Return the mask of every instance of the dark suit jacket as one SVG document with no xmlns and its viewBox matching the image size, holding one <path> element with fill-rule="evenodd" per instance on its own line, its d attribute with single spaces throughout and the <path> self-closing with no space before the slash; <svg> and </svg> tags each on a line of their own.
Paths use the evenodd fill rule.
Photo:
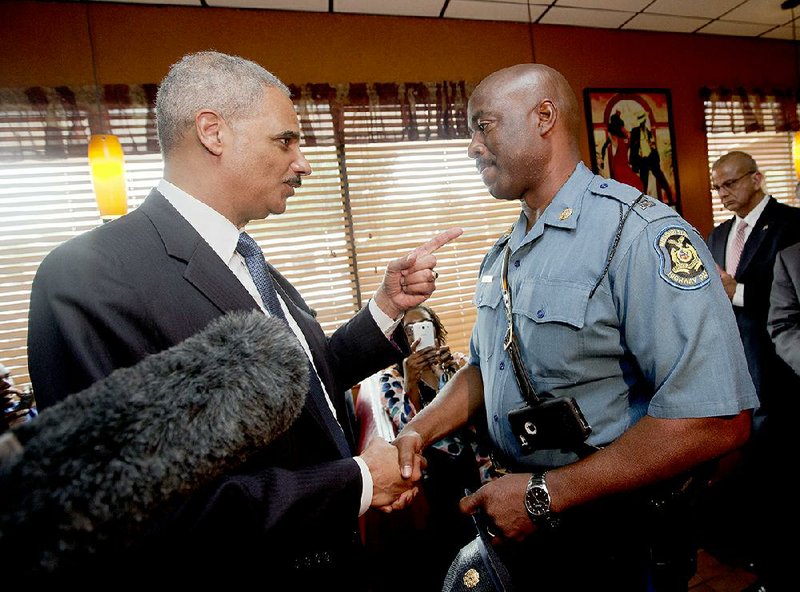
<svg viewBox="0 0 800 592">
<path fill-rule="evenodd" d="M 167 349 L 203 329 L 210 321 L 227 312 L 257 308 L 255 301 L 213 250 L 159 192 L 154 190 L 136 211 L 63 244 L 47 256 L 37 272 L 32 289 L 28 345 L 30 372 L 39 406 L 45 408 L 103 378 L 117 368 L 131 366 L 149 354 Z M 148 546 L 158 550 L 161 541 L 170 539 L 169 564 L 173 574 L 184 560 L 193 575 L 227 571 L 226 558 L 237 561 L 236 576 L 257 567 L 247 563 L 247 556 L 259 561 L 257 573 L 286 571 L 297 557 L 332 550 L 346 554 L 357 547 L 357 520 L 362 482 L 359 469 L 342 439 L 333 436 L 333 418 L 325 402 L 308 395 L 302 414 L 292 427 L 240 470 L 195 495 L 191 502 L 173 515 L 174 522 Z M 402 352 L 381 333 L 366 307 L 328 339 L 299 294 L 279 273 L 271 269 L 278 289 L 308 341 L 317 368 L 347 433 L 350 429 L 343 392 L 368 375 L 402 358 Z M 401 330 L 394 334 L 399 343 L 406 343 Z M 152 556 L 139 564 L 151 564 Z"/>
<path fill-rule="evenodd" d="M 770 293 L 773 279 L 773 268 L 777 252 L 790 245 L 800 241 L 800 209 L 783 204 L 771 197 L 745 244 L 735 276 L 736 281 L 744 284 L 744 307 L 733 306 L 751 375 L 761 402 L 761 409 L 759 413 L 768 415 L 772 410 L 779 411 L 781 407 L 781 399 L 789 392 L 797 392 L 796 378 L 784 362 L 777 356 L 767 329 Z M 708 239 L 708 245 L 717 264 L 724 269 L 727 238 L 733 225 L 733 217 L 713 230 Z"/>
</svg>

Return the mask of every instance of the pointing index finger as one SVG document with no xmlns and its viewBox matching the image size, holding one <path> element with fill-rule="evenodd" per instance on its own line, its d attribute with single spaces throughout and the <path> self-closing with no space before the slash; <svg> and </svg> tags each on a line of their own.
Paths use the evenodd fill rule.
<svg viewBox="0 0 800 592">
<path fill-rule="evenodd" d="M 441 233 L 415 249 L 413 251 L 417 256 L 429 254 L 437 250 L 459 236 L 463 233 L 463 229 L 459 227 L 453 227 Z"/>
</svg>

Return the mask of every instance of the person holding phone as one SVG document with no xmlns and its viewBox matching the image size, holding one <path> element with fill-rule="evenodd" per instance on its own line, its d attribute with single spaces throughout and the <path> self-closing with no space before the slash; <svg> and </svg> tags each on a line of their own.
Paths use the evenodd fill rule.
<svg viewBox="0 0 800 592">
<path fill-rule="evenodd" d="M 474 425 L 435 442 L 424 454 L 427 464 L 422 482 L 422 489 L 426 502 L 423 521 L 424 537 L 417 530 L 408 534 L 418 545 L 422 545 L 422 559 L 414 582 L 424 590 L 439 590 L 448 566 L 458 549 L 474 536 L 473 528 L 468 518 L 459 512 L 458 503 L 466 487 L 473 491 L 494 477 L 487 446 L 483 445 L 478 431 Z M 410 354 L 399 363 L 383 371 L 379 378 L 383 406 L 392 421 L 396 434 L 422 409 L 432 402 L 440 390 L 466 362 L 466 356 L 459 352 L 452 352 L 446 342 L 447 331 L 438 315 L 429 306 L 421 305 L 407 310 L 401 321 L 410 346 Z M 396 530 L 392 540 L 396 541 L 403 536 Z M 414 504 L 418 509 L 422 504 Z"/>
</svg>

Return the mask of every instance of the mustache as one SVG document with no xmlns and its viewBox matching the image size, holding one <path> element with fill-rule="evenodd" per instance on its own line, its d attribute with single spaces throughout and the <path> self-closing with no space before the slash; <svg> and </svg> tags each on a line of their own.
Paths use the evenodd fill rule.
<svg viewBox="0 0 800 592">
<path fill-rule="evenodd" d="M 302 178 L 298 175 L 296 176 L 290 177 L 283 181 L 284 183 L 289 185 L 294 188 L 296 188 L 301 187 L 302 183 Z"/>
<path fill-rule="evenodd" d="M 480 172 L 484 169 L 490 166 L 494 166 L 494 161 L 484 160 L 476 160 L 475 165 L 478 172 Z"/>
</svg>

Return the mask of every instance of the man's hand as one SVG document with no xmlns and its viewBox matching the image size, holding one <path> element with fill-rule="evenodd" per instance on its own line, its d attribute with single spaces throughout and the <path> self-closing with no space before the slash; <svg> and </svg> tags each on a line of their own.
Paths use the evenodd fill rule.
<svg viewBox="0 0 800 592">
<path fill-rule="evenodd" d="M 737 284 L 737 283 L 733 276 L 728 273 L 717 264 L 716 267 L 722 281 L 724 289 L 730 300 L 732 300 L 734 296 Z"/>
<path fill-rule="evenodd" d="M 421 479 L 421 464 L 417 463 L 417 469 L 407 478 L 401 477 L 397 449 L 377 435 L 369 443 L 367 447 L 360 455 L 367 465 L 373 480 L 373 493 L 370 505 L 389 513 L 394 509 L 400 509 L 409 503 L 417 493 L 416 483 Z"/>
<path fill-rule="evenodd" d="M 424 302 L 435 289 L 435 280 L 437 275 L 434 269 L 437 261 L 433 253 L 438 249 L 464 233 L 461 228 L 452 228 L 443 232 L 406 255 L 390 262 L 387 267 L 382 284 L 378 288 L 374 296 L 375 301 L 379 308 L 391 318 L 396 319 L 407 310 Z"/>
<path fill-rule="evenodd" d="M 521 541 L 534 532 L 536 527 L 530 519 L 525 508 L 524 501 L 525 492 L 531 475 L 527 473 L 519 473 L 506 475 L 483 486 L 472 495 L 462 498 L 459 504 L 460 510 L 467 514 L 472 514 L 481 508 L 489 525 L 489 532 L 495 536 L 517 541 Z"/>
</svg>

